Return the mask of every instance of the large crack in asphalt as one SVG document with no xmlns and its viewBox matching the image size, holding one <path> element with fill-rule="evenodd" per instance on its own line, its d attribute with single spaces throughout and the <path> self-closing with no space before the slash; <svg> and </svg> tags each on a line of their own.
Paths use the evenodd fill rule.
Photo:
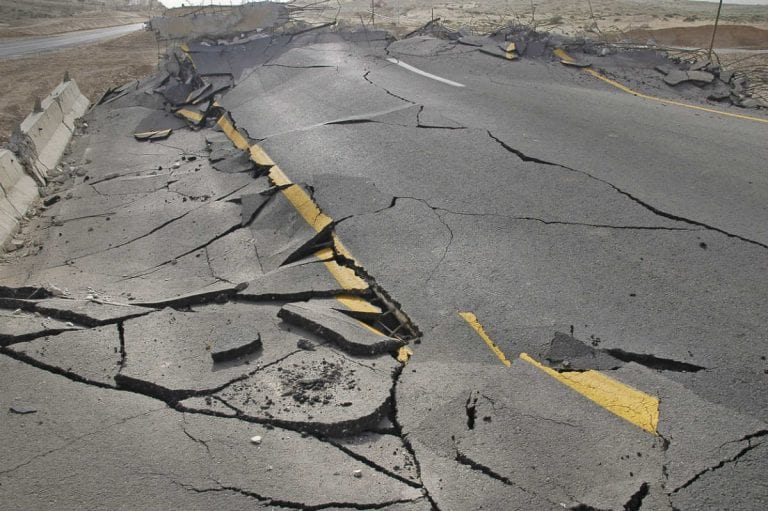
<svg viewBox="0 0 768 511">
<path fill-rule="evenodd" d="M 373 504 L 361 504 L 346 502 L 333 502 L 311 506 L 298 502 L 270 498 L 235 486 L 231 486 L 223 485 L 214 479 L 213 480 L 218 486 L 214 488 L 199 488 L 193 485 L 180 483 L 176 481 L 171 482 L 186 490 L 196 493 L 212 493 L 230 491 L 253 499 L 263 504 L 280 507 L 286 509 L 295 509 L 303 511 L 320 511 L 334 508 L 366 511 L 383 509 L 394 505 L 412 503 L 420 499 L 404 499 L 394 500 Z"/>
<path fill-rule="evenodd" d="M 525 162 L 531 162 L 544 165 L 556 167 L 572 172 L 580 174 L 609 186 L 618 193 L 626 197 L 656 215 L 667 219 L 685 223 L 699 227 L 722 234 L 728 237 L 737 239 L 763 248 L 768 250 L 768 244 L 763 243 L 725 230 L 702 222 L 677 215 L 662 210 L 648 203 L 608 181 L 593 175 L 586 171 L 572 168 L 555 162 L 552 162 L 529 156 L 519 150 L 514 148 L 496 136 L 489 129 L 487 132 L 488 136 L 509 152 L 515 155 L 521 160 Z"/>
<path fill-rule="evenodd" d="M 517 489 L 537 499 L 541 499 L 546 501 L 554 507 L 561 507 L 559 503 L 553 501 L 544 496 L 533 492 L 516 484 L 508 478 L 494 471 L 493 469 L 474 460 L 467 455 L 456 448 L 454 461 L 503 484 Z"/>
<path fill-rule="evenodd" d="M 605 224 L 581 222 L 572 222 L 556 220 L 549 220 L 536 217 L 508 215 L 497 213 L 481 212 L 481 213 L 456 210 L 430 204 L 429 199 L 411 196 L 399 196 L 395 195 L 388 206 L 373 211 L 361 213 L 343 218 L 337 221 L 337 224 L 358 216 L 375 215 L 396 207 L 399 200 L 412 200 L 422 202 L 435 212 L 443 212 L 448 215 L 488 218 L 501 218 L 516 221 L 528 221 L 540 223 L 546 225 L 558 225 L 567 226 L 601 228 L 621 230 L 638 230 L 684 232 L 690 232 L 694 231 L 705 230 L 703 227 L 698 229 L 682 227 L 627 225 Z"/>
<path fill-rule="evenodd" d="M 36 455 L 6 470 L 0 471 L 0 476 L 4 476 L 14 472 L 32 463 L 37 460 L 63 450 L 84 439 L 104 432 L 133 420 L 145 417 L 158 411 L 160 409 L 152 409 L 136 415 L 124 418 L 102 427 L 84 434 L 80 435 L 68 440 L 62 445 L 44 452 Z"/>
<path fill-rule="evenodd" d="M 155 399 L 182 415 L 182 422 L 185 414 L 196 414 L 210 416 L 225 420 L 235 420 L 279 428 L 297 433 L 305 437 L 310 437 L 339 451 L 350 457 L 391 478 L 415 488 L 423 488 L 423 485 L 406 479 L 363 456 L 353 453 L 326 436 L 309 431 L 294 424 L 279 421 L 249 417 L 225 401 L 214 398 L 237 413 L 235 417 L 211 410 L 198 410 L 182 406 L 177 396 L 171 397 L 162 392 L 158 393 L 144 386 L 120 386 L 114 387 L 86 379 L 71 371 L 39 362 L 29 357 L 0 347 L 0 354 L 4 355 L 44 371 L 62 376 L 72 381 L 116 392 L 127 392 L 137 394 Z M 352 509 L 379 509 L 396 504 L 414 502 L 414 500 L 395 500 L 368 505 L 341 502 L 311 506 L 298 502 L 284 501 L 263 496 L 234 487 L 223 487 L 217 490 L 201 490 L 193 489 L 193 491 L 214 491 L 231 490 L 256 498 L 261 501 L 291 509 L 318 510 L 337 507 Z M 40 458 L 61 450 L 78 441 L 133 419 L 145 416 L 158 410 L 153 409 L 136 416 L 122 419 L 111 425 L 78 437 L 64 445 L 38 455 L 10 469 L 0 472 L 0 475 L 6 475 Z M 281 362 L 302 350 L 297 350 L 280 359 L 259 368 L 254 373 Z M 203 445 L 209 452 L 207 443 L 189 434 L 182 426 L 183 431 L 190 440 Z M 223 388 L 247 377 L 246 375 L 226 384 Z M 399 375 L 399 371 L 393 377 L 394 382 Z M 210 395 L 209 391 L 200 395 Z"/>
<path fill-rule="evenodd" d="M 364 80 L 373 86 L 382 90 L 387 94 L 393 97 L 410 104 L 415 105 L 417 103 L 413 101 L 398 95 L 392 92 L 378 84 L 377 84 L 369 78 L 371 71 L 366 71 L 362 76 Z"/>
<path fill-rule="evenodd" d="M 128 245 L 148 237 L 157 232 L 182 219 L 196 210 L 192 209 L 180 215 L 173 217 L 143 234 L 119 244 L 94 252 L 85 254 L 67 259 L 64 263 L 49 267 L 49 269 L 53 269 L 67 266 L 78 260 L 108 252 Z"/>
<path fill-rule="evenodd" d="M 129 275 L 120 279 L 121 282 L 127 280 L 144 277 L 160 270 L 161 268 L 170 264 L 175 264 L 175 261 L 185 256 L 206 248 L 215 242 L 231 234 L 241 228 L 241 223 L 238 222 L 223 232 L 210 239 L 204 243 L 183 252 L 154 266 Z"/>
<path fill-rule="evenodd" d="M 732 463 L 737 463 L 743 457 L 751 451 L 764 443 L 762 442 L 753 442 L 754 439 L 768 436 L 768 430 L 761 430 L 745 436 L 732 442 L 747 442 L 747 445 L 734 455 L 729 458 L 722 460 L 717 464 L 707 468 L 698 472 L 684 483 L 667 494 L 671 496 L 692 485 L 703 476 L 708 473 L 714 472 Z"/>
<path fill-rule="evenodd" d="M 422 481 L 419 460 L 398 419 L 396 390 L 402 371 L 402 366 L 392 376 L 390 406 L 395 432 L 415 461 L 419 483 L 415 483 L 321 435 L 280 421 L 264 420 L 248 417 L 240 410 L 223 399 L 212 397 L 236 413 L 234 417 L 211 410 L 193 410 L 182 405 L 179 400 L 190 396 L 170 395 L 157 389 L 118 382 L 117 388 L 83 378 L 72 371 L 42 363 L 28 356 L 0 347 L 0 353 L 45 371 L 60 375 L 77 382 L 117 391 L 132 392 L 160 400 L 181 414 L 194 413 L 279 427 L 309 436 L 334 447 L 345 454 L 390 477 L 416 488 L 422 488 L 433 509 L 440 509 Z M 494 214 L 461 212 L 433 206 L 425 199 L 415 197 L 393 196 L 391 205 L 373 213 L 379 213 L 396 206 L 399 200 L 413 200 L 422 202 L 432 210 L 447 229 L 449 237 L 440 260 L 430 274 L 431 278 L 447 256 L 453 241 L 453 231 L 445 219 L 446 215 L 494 216 L 523 221 L 533 221 L 548 225 L 566 225 L 620 229 L 689 231 L 698 229 L 645 226 L 624 226 L 555 221 L 532 217 L 516 217 Z M 709 225 L 661 211 L 602 179 L 583 171 L 531 157 L 509 146 L 488 131 L 490 137 L 523 161 L 558 167 L 568 171 L 579 173 L 605 184 L 658 216 L 682 222 L 767 248 L 765 244 L 730 233 Z M 290 509 L 319 510 L 335 507 L 349 509 L 381 509 L 395 504 L 413 502 L 415 500 L 396 500 L 368 505 L 340 502 L 311 506 L 298 502 L 276 500 L 237 487 L 220 485 L 216 480 L 218 488 L 201 488 L 175 483 L 187 490 L 199 493 L 229 491 L 236 492 L 264 503 Z M 400 323 L 406 325 L 406 335 L 412 339 L 421 335 L 417 327 L 401 309 L 399 304 L 356 262 L 339 253 L 334 248 L 334 257 L 337 262 L 354 270 L 355 274 L 368 282 L 377 298 L 395 311 L 394 315 Z M 500 482 L 541 498 L 487 467 L 476 462 L 457 449 L 455 461 Z M 741 439 L 749 444 L 736 455 L 699 473 L 672 493 L 677 492 L 691 485 L 703 475 L 736 461 L 762 443 L 753 443 L 752 439 L 767 435 L 768 431 L 762 431 Z M 670 370 L 697 371 L 705 368 L 670 360 L 622 352 L 613 356 L 655 365 L 675 368 Z M 240 223 L 204 244 L 128 278 L 139 278 L 150 274 L 177 259 L 201 249 L 206 249 L 210 244 L 242 227 Z M 206 396 L 255 374 L 296 354 L 297 350 L 248 374 L 231 381 L 216 389 L 203 391 L 194 395 Z M 637 511 L 648 492 L 648 483 L 644 483 L 623 508 L 626 510 Z M 120 339 L 120 367 L 124 366 L 130 354 L 126 353 L 123 320 L 116 321 Z M 187 215 L 189 211 L 141 236 L 105 251 L 120 247 L 146 237 Z M 431 129 L 467 129 L 459 127 L 422 125 L 420 117 L 424 107 L 417 112 L 416 127 Z M 383 90 L 389 95 L 411 104 L 417 103 L 397 95 L 373 82 L 366 73 L 362 76 L 368 83 Z M 325 123 L 326 125 L 377 122 L 373 119 L 362 118 Z M 210 455 L 210 448 L 206 442 L 191 435 L 182 424 L 182 430 L 190 441 L 203 445 Z M 471 430 L 474 422 L 474 405 L 467 400 L 467 424 Z M 39 292 L 37 288 L 26 288 L 13 291 L 30 297 Z M 218 300 L 222 291 L 217 291 L 198 303 L 211 303 Z M 172 305 L 182 307 L 192 303 L 193 298 L 184 298 Z M 167 304 L 144 304 L 159 307 Z M 334 66 L 306 66 L 312 68 Z M 236 191 L 216 200 L 222 200 Z M 4 288 L 0 288 L 1 297 Z"/>
<path fill-rule="evenodd" d="M 428 487 L 424 484 L 422 476 L 422 467 L 418 456 L 407 434 L 404 433 L 402 425 L 399 420 L 398 415 L 397 387 L 402 373 L 402 367 L 393 378 L 393 384 L 391 388 L 392 415 L 391 420 L 394 427 L 394 434 L 400 438 L 405 448 L 409 453 L 414 461 L 418 481 L 421 482 L 421 486 L 424 496 L 429 502 L 432 507 L 433 511 L 442 511 L 435 498 L 431 494 Z"/>
</svg>

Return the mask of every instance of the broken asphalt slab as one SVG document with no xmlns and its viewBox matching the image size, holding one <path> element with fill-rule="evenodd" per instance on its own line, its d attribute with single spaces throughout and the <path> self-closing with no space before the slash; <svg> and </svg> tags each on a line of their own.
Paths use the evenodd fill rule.
<svg viewBox="0 0 768 511">
<path fill-rule="evenodd" d="M 529 500 L 545 508 L 589 506 L 596 509 L 621 509 L 643 485 L 659 481 L 662 477 L 662 443 L 660 439 L 611 414 L 523 361 L 515 361 L 510 369 L 497 371 L 495 379 L 486 373 L 482 380 L 451 386 L 436 384 L 447 380 L 434 372 L 441 365 L 419 364 L 404 372 L 397 390 L 401 424 L 409 440 L 421 447 L 416 449 L 417 459 L 434 458 L 454 461 L 501 483 L 495 494 L 500 499 L 503 486 L 511 486 L 507 491 L 517 491 L 516 501 Z M 478 366 L 461 367 L 457 364 L 445 364 L 439 374 L 465 374 Z M 444 390 L 438 399 L 425 406 L 415 402 L 416 397 L 438 393 Z M 422 478 L 431 493 L 429 470 L 422 467 Z M 450 501 L 439 502 L 440 508 L 453 506 Z M 416 384 L 420 392 L 414 395 L 410 386 Z M 459 482 L 450 480 L 441 484 L 448 487 Z M 505 445 L 514 445 L 516 449 L 498 449 Z M 434 420 L 454 416 L 455 420 Z"/>
<path fill-rule="evenodd" d="M 397 478 L 406 480 L 414 484 L 420 484 L 417 464 L 412 454 L 399 436 L 366 432 L 353 436 L 337 440 L 337 445 L 359 457 L 364 458 Z"/>
<path fill-rule="evenodd" d="M 272 305 L 257 306 L 229 304 L 205 306 L 193 312 L 180 312 L 169 308 L 135 320 L 129 320 L 124 323 L 125 363 L 116 379 L 120 387 L 132 389 L 171 401 L 213 392 L 297 351 L 296 343 L 300 337 L 280 327 L 276 314 L 279 308 Z M 238 345 L 250 345 L 259 338 L 260 349 L 245 352 L 225 361 L 212 360 L 212 354 L 231 347 L 232 342 Z"/>
<path fill-rule="evenodd" d="M 674 362 L 639 374 L 700 376 L 699 386 L 711 387 L 707 367 L 740 368 L 754 377 L 733 395 L 748 416 L 757 407 L 744 399 L 761 387 L 754 375 L 763 370 L 761 247 L 708 226 L 698 215 L 760 233 L 760 215 L 714 214 L 719 198 L 697 193 L 710 187 L 721 152 L 740 173 L 712 188 L 720 191 L 751 176 L 756 134 L 724 121 L 717 137 L 739 136 L 740 154 L 707 148 L 712 118 L 679 115 L 676 108 L 654 109 L 574 78 L 578 73 L 551 62 L 505 65 L 466 46 L 435 56 L 403 58 L 435 75 L 467 81 L 462 91 L 384 63 L 384 42 L 358 47 L 336 34 L 313 34 L 310 47 L 285 51 L 301 37 L 281 36 L 231 52 L 216 47 L 212 56 L 248 78 L 224 97 L 243 101 L 230 118 L 261 138 L 268 153 L 336 222 L 332 227 L 359 262 L 353 272 L 366 277 L 382 300 L 400 304 L 425 334 L 405 368 L 386 353 L 374 359 L 350 356 L 320 336 L 276 317 L 284 302 L 342 291 L 313 254 L 331 234 L 306 231 L 285 204 L 269 213 L 276 201 L 252 212 L 258 235 L 242 225 L 243 197 L 265 189 L 249 175 L 218 173 L 205 156 L 205 131 L 176 130 L 167 141 L 138 143 L 129 129 L 146 116 L 152 101 L 129 93 L 91 114 L 88 132 L 72 152 L 82 165 L 81 183 L 54 206 L 86 199 L 67 213 L 74 224 L 79 216 L 101 215 L 138 199 L 145 214 L 174 195 L 195 206 L 183 218 L 136 216 L 141 229 L 117 223 L 99 227 L 99 252 L 57 266 L 51 251 L 24 259 L 22 284 L 52 282 L 81 298 L 92 287 L 114 301 L 177 306 L 124 322 L 124 380 L 110 406 L 140 391 L 173 406 L 85 437 L 18 468 L 9 487 L 25 499 L 57 499 L 65 505 L 80 498 L 111 504 L 127 491 L 157 490 L 182 507 L 227 507 L 230 496 L 258 507 L 393 509 L 499 507 L 530 509 L 597 506 L 664 509 L 664 462 L 680 488 L 670 497 L 685 502 L 719 502 L 715 495 L 697 492 L 705 481 L 726 489 L 729 471 L 761 453 L 762 426 L 737 415 L 714 440 L 727 444 L 699 455 L 690 437 L 707 433 L 664 424 L 674 456 L 659 458 L 664 439 L 627 432 L 620 418 L 519 368 L 506 369 L 455 311 L 472 309 L 507 356 L 545 351 L 557 330 L 598 345 L 591 351 L 569 343 L 553 357 L 579 361 L 587 369 L 606 352 L 620 359 L 616 375 L 640 363 Z M 203 337 L 258 331 L 261 351 L 215 365 Z M 87 455 L 102 478 L 79 472 L 66 480 L 39 478 L 46 461 L 60 474 Z M 15 419 L 38 416 L 46 403 L 9 386 L 20 398 Z M 365 446 L 342 446 L 352 433 L 382 429 L 395 434 Z M 412 455 L 424 487 L 396 471 L 402 447 Z M 664 383 L 658 393 L 671 403 L 685 398 L 721 419 L 707 401 L 676 393 Z M 37 363 L 36 372 L 63 389 L 53 367 Z M 617 110 L 636 120 L 630 134 L 614 115 Z M 677 416 L 665 407 L 661 417 L 700 417 L 681 405 Z M 111 164 L 117 147 L 132 157 L 124 166 Z M 331 299 L 306 304 L 338 314 Z M 77 353 L 57 355 L 56 368 L 66 366 Z M 365 450 L 381 441 L 397 454 Z M 102 483 L 117 490 L 97 501 Z M 128 100 L 145 106 L 134 111 L 123 107 Z M 322 435 L 347 435 L 328 443 Z"/>
<path fill-rule="evenodd" d="M 703 71 L 694 71 L 670 70 L 662 80 L 669 85 L 678 85 L 682 83 L 691 82 L 705 84 L 712 83 L 715 78 L 714 74 Z"/>
<path fill-rule="evenodd" d="M 19 310 L 15 311 L 9 310 L 0 310 L 0 317 L 2 317 L 0 324 L 0 346 L 6 346 L 48 335 L 54 335 L 63 332 L 73 330 L 78 330 L 82 327 L 77 326 L 70 322 L 64 322 L 37 314 L 24 312 Z"/>
<path fill-rule="evenodd" d="M 326 241 L 329 236 L 329 232 L 327 228 L 318 232 L 311 226 L 283 193 L 274 193 L 266 203 L 260 207 L 255 217 L 249 226 L 254 238 L 259 263 L 264 272 L 270 272 L 282 266 L 296 261 L 318 250 L 317 244 Z M 300 186 L 294 184 L 290 187 Z"/>
<path fill-rule="evenodd" d="M 353 289 L 346 288 L 337 282 L 329 272 L 324 262 L 310 259 L 283 266 L 272 271 L 268 272 L 249 282 L 247 287 L 237 293 L 237 298 L 249 301 L 273 301 L 277 300 L 292 301 L 308 300 L 312 298 L 329 297 L 341 295 L 359 295 L 364 294 L 368 291 L 368 287 Z"/>
<path fill-rule="evenodd" d="M 181 413 L 167 407 L 164 403 L 136 394 L 96 388 L 46 373 L 0 356 L 2 373 L 12 371 L 17 377 L 6 389 L 19 402 L 35 403 L 36 413 L 28 415 L 0 413 L 0 424 L 5 433 L 15 438 L 27 438 L 25 443 L 5 443 L 0 449 L 0 494 L 7 510 L 118 507 L 130 501 L 132 506 L 146 509 L 156 507 L 158 493 L 163 495 L 164 505 L 189 509 L 262 509 L 348 507 L 377 507 L 420 499 L 421 492 L 356 460 L 330 444 L 289 431 L 223 418 Z M 317 471 L 316 460 L 329 460 L 334 471 Z M 249 441 L 255 434 L 263 438 L 258 447 Z M 311 463 L 297 462 L 296 453 Z M 82 459 L 88 459 L 88 471 L 82 465 Z M 353 477 L 356 470 L 361 470 L 362 478 Z M 91 470 L 96 470 L 100 476 L 94 479 Z M 60 476 L 63 472 L 70 475 L 63 481 Z M 112 489 L 104 493 L 105 485 Z"/>
<path fill-rule="evenodd" d="M 404 341 L 384 335 L 361 322 L 340 311 L 325 305 L 320 305 L 310 302 L 306 303 L 294 303 L 283 306 L 278 315 L 282 319 L 303 329 L 314 333 L 326 340 L 334 343 L 342 350 L 352 355 L 372 356 L 388 353 L 393 353 L 399 348 L 405 345 Z"/>
<path fill-rule="evenodd" d="M 10 308 L 18 308 L 28 312 L 36 312 L 45 316 L 90 327 L 114 323 L 153 312 L 153 309 L 146 308 L 125 304 L 110 303 L 99 301 L 95 298 L 91 299 L 50 298 L 37 301 L 0 298 L 0 306 Z"/>
<path fill-rule="evenodd" d="M 400 364 L 393 357 L 365 358 L 359 359 L 349 357 L 326 346 L 317 346 L 313 351 L 299 350 L 287 357 L 252 374 L 248 378 L 236 381 L 213 396 L 239 412 L 240 417 L 322 435 L 342 437 L 360 432 L 377 424 L 391 412 L 391 389 Z"/>
<path fill-rule="evenodd" d="M 57 335 L 52 335 L 26 342 L 17 343 L 7 348 L 6 354 L 51 372 L 64 375 L 71 379 L 101 386 L 115 387 L 115 378 L 124 360 L 119 330 L 117 326 L 111 325 L 84 330 L 63 332 Z"/>
<path fill-rule="evenodd" d="M 636 364 L 628 364 L 614 373 L 617 378 L 646 392 L 658 396 L 660 420 L 658 430 L 659 436 L 667 442 L 664 452 L 665 484 L 667 492 L 673 495 L 689 486 L 703 474 L 717 469 L 724 464 L 735 462 L 747 452 L 763 442 L 768 433 L 768 424 L 755 418 L 739 414 L 728 408 L 706 401 L 681 385 Z M 752 474 L 751 479 L 759 478 L 758 474 Z"/>
</svg>

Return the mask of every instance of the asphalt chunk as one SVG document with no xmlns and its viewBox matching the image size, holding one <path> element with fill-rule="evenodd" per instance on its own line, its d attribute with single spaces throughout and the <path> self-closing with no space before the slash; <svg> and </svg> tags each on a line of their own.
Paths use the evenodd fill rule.
<svg viewBox="0 0 768 511">
<path fill-rule="evenodd" d="M 139 319 L 127 321 L 124 327 L 126 363 L 116 378 L 118 386 L 170 401 L 213 392 L 256 371 L 261 367 L 281 359 L 297 350 L 296 343 L 300 337 L 277 327 L 277 306 L 244 304 L 208 305 L 194 312 L 179 312 L 169 308 Z M 213 363 L 212 358 L 214 351 L 231 352 L 235 343 L 244 348 L 242 353 L 229 353 L 229 359 Z M 253 339 L 258 336 L 262 349 L 254 349 Z"/>
<path fill-rule="evenodd" d="M 258 351 L 262 346 L 260 335 L 256 334 L 254 338 L 250 341 L 239 338 L 223 339 L 218 342 L 211 350 L 211 356 L 214 362 L 222 362 L 234 359 Z"/>
<path fill-rule="evenodd" d="M 362 323 L 335 309 L 322 305 L 311 303 L 303 304 L 294 303 L 285 305 L 277 315 L 288 322 L 313 332 L 325 339 L 334 343 L 347 353 L 355 355 L 377 355 L 392 352 L 405 345 L 404 341 L 386 336 L 376 332 Z"/>
<path fill-rule="evenodd" d="M 556 332 L 543 358 L 549 362 L 553 368 L 560 370 L 607 370 L 614 369 L 623 365 L 622 361 L 571 336 L 560 332 Z"/>
<path fill-rule="evenodd" d="M 345 294 L 360 294 L 365 290 L 348 290 L 343 288 L 330 274 L 323 263 L 319 261 L 301 262 L 281 267 L 249 282 L 247 287 L 238 293 L 238 298 L 250 301 L 273 300 L 283 300 L 294 301 L 320 297 L 330 297 Z"/>
<path fill-rule="evenodd" d="M 2 319 L 0 322 L 0 346 L 6 346 L 11 344 L 30 340 L 48 335 L 53 335 L 70 330 L 78 330 L 81 328 L 70 323 L 64 322 L 42 316 L 20 312 L 16 313 L 11 313 L 11 311 L 0 311 L 0 316 Z"/>
<path fill-rule="evenodd" d="M 68 377 L 72 379 L 102 386 L 114 386 L 114 378 L 120 369 L 121 359 L 119 332 L 115 324 L 86 330 L 68 331 L 55 335 L 16 344 L 7 348 L 11 355 L 33 365 Z"/>
</svg>

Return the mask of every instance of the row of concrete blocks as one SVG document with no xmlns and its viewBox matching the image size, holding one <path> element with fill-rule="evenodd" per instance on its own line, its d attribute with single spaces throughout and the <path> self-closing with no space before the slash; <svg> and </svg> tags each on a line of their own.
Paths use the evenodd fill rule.
<svg viewBox="0 0 768 511">
<path fill-rule="evenodd" d="M 29 208 L 40 196 L 40 188 L 46 185 L 49 174 L 55 170 L 75 130 L 75 121 L 86 113 L 90 105 L 89 99 L 83 96 L 74 80 L 65 79 L 41 103 L 21 124 L 18 131 L 12 135 L 12 146 L 16 149 L 16 153 L 6 149 L 0 149 L 0 247 L 5 247 L 16 232 L 20 221 Z"/>
</svg>

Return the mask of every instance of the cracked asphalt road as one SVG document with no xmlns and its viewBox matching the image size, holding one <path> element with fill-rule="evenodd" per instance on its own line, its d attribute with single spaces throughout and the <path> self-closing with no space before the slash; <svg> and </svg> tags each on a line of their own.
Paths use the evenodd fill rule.
<svg viewBox="0 0 768 511">
<path fill-rule="evenodd" d="M 314 32 L 222 47 L 189 44 L 189 64 L 169 65 L 168 72 L 114 91 L 91 112 L 71 151 L 73 186 L 32 225 L 42 248 L 0 267 L 2 427 L 10 441 L 0 448 L 0 497 L 7 509 L 212 509 L 382 509 L 393 510 L 556 509 L 766 509 L 766 423 L 768 226 L 765 125 L 646 101 L 615 91 L 548 56 L 509 61 L 451 41 L 417 37 L 391 44 L 384 34 Z M 222 87 L 216 105 L 188 105 L 190 128 L 156 114 L 168 99 Z M 133 133 L 167 129 L 174 122 L 170 139 L 138 142 Z M 414 66 L 421 75 L 388 59 Z"/>
</svg>

